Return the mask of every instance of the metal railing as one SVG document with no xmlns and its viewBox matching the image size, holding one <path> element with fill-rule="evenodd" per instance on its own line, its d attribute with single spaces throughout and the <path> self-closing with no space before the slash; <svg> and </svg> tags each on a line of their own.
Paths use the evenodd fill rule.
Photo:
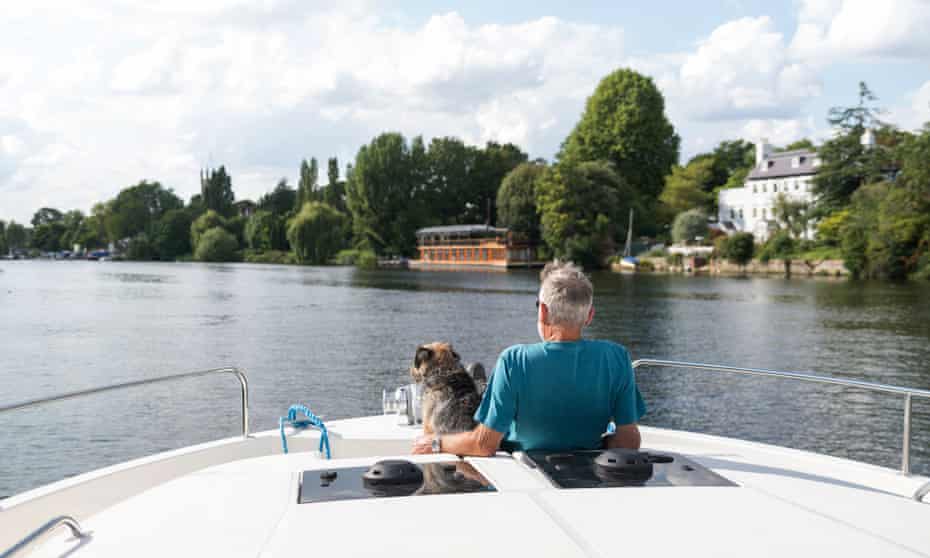
<svg viewBox="0 0 930 558">
<path fill-rule="evenodd" d="M 221 374 L 232 374 L 238 378 L 241 388 L 242 437 L 247 437 L 249 433 L 249 404 L 248 381 L 244 371 L 233 367 L 219 368 L 190 372 L 114 384 L 106 386 L 70 392 L 53 396 L 35 399 L 4 406 L 0 406 L 0 414 L 16 410 L 43 405 L 48 403 L 66 400 L 104 392 L 126 389 L 145 385 L 168 382 L 203 376 Z"/>
<path fill-rule="evenodd" d="M 863 381 L 795 372 L 786 372 L 771 370 L 665 360 L 651 359 L 640 359 L 633 362 L 633 369 L 647 366 L 693 369 L 731 373 L 745 375 L 770 377 L 825 384 L 830 384 L 876 392 L 889 393 L 905 396 L 901 466 L 901 473 L 910 474 L 910 450 L 912 402 L 914 397 L 921 397 L 930 400 L 930 390 L 902 387 Z"/>
<path fill-rule="evenodd" d="M 82 530 L 77 520 L 70 516 L 62 515 L 53 518 L 28 535 L 23 539 L 12 547 L 0 554 L 0 558 L 8 558 L 25 551 L 36 543 L 43 537 L 62 525 L 67 526 L 75 539 L 83 540 L 90 536 Z"/>
</svg>

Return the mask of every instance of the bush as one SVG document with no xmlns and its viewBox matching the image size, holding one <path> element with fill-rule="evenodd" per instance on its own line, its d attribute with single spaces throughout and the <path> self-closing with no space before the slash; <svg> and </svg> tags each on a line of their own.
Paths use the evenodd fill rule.
<svg viewBox="0 0 930 558">
<path fill-rule="evenodd" d="M 649 272 L 653 272 L 655 269 L 653 262 L 649 261 L 645 261 L 641 260 L 638 264 L 637 269 L 641 271 Z"/>
<path fill-rule="evenodd" d="M 207 262 L 224 262 L 235 261 L 237 257 L 238 244 L 235 237 L 231 233 L 220 227 L 214 227 L 201 234 L 194 255 L 196 260 Z"/>
<path fill-rule="evenodd" d="M 741 232 L 734 234 L 728 238 L 725 244 L 725 252 L 723 255 L 726 259 L 735 264 L 740 266 L 744 266 L 752 260 L 755 250 L 754 236 L 750 233 Z"/>
<path fill-rule="evenodd" d="M 362 251 L 357 249 L 346 249 L 338 252 L 334 258 L 334 263 L 337 265 L 342 265 L 347 266 L 356 265 Z"/>
</svg>

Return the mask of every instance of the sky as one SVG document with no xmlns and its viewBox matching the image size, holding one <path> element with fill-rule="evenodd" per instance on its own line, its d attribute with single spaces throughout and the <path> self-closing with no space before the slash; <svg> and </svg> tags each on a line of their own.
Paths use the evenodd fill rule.
<svg viewBox="0 0 930 558">
<path fill-rule="evenodd" d="M 825 115 L 831 106 L 855 104 L 859 80 L 867 81 L 887 111 L 884 119 L 904 129 L 919 129 L 930 117 L 930 0 L 666 1 L 508 1 L 228 0 L 92 1 L 0 0 L 0 219 L 26 222 L 42 206 L 85 210 L 143 179 L 157 180 L 185 199 L 199 191 L 199 169 L 226 165 L 238 199 L 256 199 L 284 176 L 294 185 L 301 159 L 338 157 L 343 168 L 361 146 L 383 131 L 398 131 L 409 137 L 457 136 L 471 144 L 513 141 L 534 157 L 553 158 L 601 77 L 627 66 L 652 77 L 666 98 L 666 112 L 682 139 L 682 162 L 725 139 L 768 140 L 776 144 L 830 137 Z"/>
</svg>

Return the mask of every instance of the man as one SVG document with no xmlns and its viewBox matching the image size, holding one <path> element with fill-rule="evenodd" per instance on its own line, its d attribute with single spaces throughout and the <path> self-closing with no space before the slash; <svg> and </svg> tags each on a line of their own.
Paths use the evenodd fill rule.
<svg viewBox="0 0 930 558">
<path fill-rule="evenodd" d="M 556 261 L 547 265 L 541 273 L 541 285 L 537 301 L 537 327 L 542 343 L 512 346 L 501 354 L 475 417 L 478 424 L 472 431 L 438 437 L 421 436 L 414 443 L 413 453 L 443 452 L 461 455 L 493 456 L 503 441 L 505 449 L 516 450 L 546 449 L 551 450 L 596 449 L 606 446 L 639 449 L 641 440 L 637 422 L 645 412 L 645 405 L 636 384 L 629 355 L 624 347 L 613 342 L 581 339 L 582 329 L 591 323 L 594 315 L 592 283 L 577 266 Z M 616 424 L 615 433 L 602 438 L 610 420 Z"/>
</svg>

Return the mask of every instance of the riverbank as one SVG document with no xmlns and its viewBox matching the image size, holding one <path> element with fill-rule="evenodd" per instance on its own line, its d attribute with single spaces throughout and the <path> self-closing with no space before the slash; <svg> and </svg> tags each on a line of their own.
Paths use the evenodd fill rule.
<svg viewBox="0 0 930 558">
<path fill-rule="evenodd" d="M 845 278 L 850 275 L 842 260 L 833 259 L 816 261 L 795 259 L 790 261 L 790 268 L 786 268 L 785 261 L 780 259 L 774 259 L 764 263 L 755 259 L 745 266 L 740 266 L 725 260 L 712 259 L 704 265 L 693 266 L 686 261 L 678 265 L 671 263 L 664 257 L 644 257 L 639 259 L 640 265 L 636 272 L 667 274 L 665 273 L 691 273 L 726 276 L 758 275 L 767 276 L 788 276 L 786 269 L 790 269 L 790 277 L 830 277 Z M 619 263 L 611 264 L 611 271 L 620 273 L 627 272 L 621 269 Z"/>
</svg>

